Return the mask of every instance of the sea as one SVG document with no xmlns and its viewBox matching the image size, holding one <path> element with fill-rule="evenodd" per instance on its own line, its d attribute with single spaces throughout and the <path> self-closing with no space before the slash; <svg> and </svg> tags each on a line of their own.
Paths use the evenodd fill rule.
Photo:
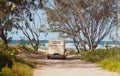
<svg viewBox="0 0 120 76">
<path fill-rule="evenodd" d="M 102 41 L 98 44 L 97 49 L 101 48 L 102 49 L 106 48 L 105 47 L 106 42 L 108 45 L 108 47 L 114 47 L 115 46 L 115 42 L 113 41 Z M 75 49 L 74 42 L 70 40 L 65 40 L 65 48 L 70 49 Z M 48 49 L 49 44 L 48 46 L 48 44 L 49 40 L 40 40 L 41 44 L 42 45 L 38 48 L 44 49 Z M 21 44 L 21 40 L 11 40 L 9 43 L 9 45 L 14 46 L 19 45 L 17 44 Z M 28 43 L 28 40 L 24 40 L 25 45 L 30 46 Z M 116 46 L 119 47 L 120 47 L 120 41 L 118 41 Z M 87 44 L 86 47 L 88 48 Z"/>
</svg>

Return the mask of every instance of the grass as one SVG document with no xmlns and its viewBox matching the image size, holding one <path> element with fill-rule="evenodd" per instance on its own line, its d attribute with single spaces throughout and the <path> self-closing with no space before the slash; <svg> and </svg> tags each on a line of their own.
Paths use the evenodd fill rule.
<svg viewBox="0 0 120 76">
<path fill-rule="evenodd" d="M 14 76 L 32 76 L 33 70 L 30 66 L 20 63 L 15 63 L 12 69 L 12 70 L 14 74 Z"/>
<path fill-rule="evenodd" d="M 120 48 L 111 48 L 107 51 L 106 49 L 98 49 L 94 51 L 88 51 L 82 52 L 80 53 L 81 59 L 91 62 L 95 63 L 104 68 L 105 69 L 116 72 L 120 73 Z"/>
<path fill-rule="evenodd" d="M 20 63 L 14 63 L 13 67 L 11 69 L 7 67 L 2 68 L 1 74 L 3 75 L 1 76 L 33 76 L 32 72 L 33 74 L 33 70 L 30 66 Z"/>
<path fill-rule="evenodd" d="M 120 57 L 110 57 L 112 58 L 108 58 L 103 60 L 99 62 L 97 62 L 97 64 L 105 69 L 116 72 L 119 72 L 120 74 Z"/>
<path fill-rule="evenodd" d="M 36 67 L 36 63 L 28 60 L 26 60 L 15 58 L 15 61 L 29 66 L 32 68 L 35 68 Z"/>
</svg>

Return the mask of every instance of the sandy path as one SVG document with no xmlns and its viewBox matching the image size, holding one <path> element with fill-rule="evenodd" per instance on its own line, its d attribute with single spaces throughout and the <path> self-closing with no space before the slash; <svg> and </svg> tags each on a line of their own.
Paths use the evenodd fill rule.
<svg viewBox="0 0 120 76">
<path fill-rule="evenodd" d="M 34 76 L 120 76 L 120 75 L 114 72 L 110 72 L 102 69 L 102 68 L 96 66 L 96 65 L 86 62 L 79 60 L 79 58 L 75 56 L 70 56 L 69 58 L 68 56 L 66 60 L 54 60 L 56 59 L 52 60 L 54 59 L 49 60 L 45 59 L 47 60 L 36 60 L 39 65 L 37 67 L 34 71 Z"/>
</svg>

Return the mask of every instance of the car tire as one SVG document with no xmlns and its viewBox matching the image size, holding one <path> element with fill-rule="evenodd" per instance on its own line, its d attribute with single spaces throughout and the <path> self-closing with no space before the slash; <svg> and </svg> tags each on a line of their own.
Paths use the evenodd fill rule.
<svg viewBox="0 0 120 76">
<path fill-rule="evenodd" d="M 47 59 L 50 59 L 50 56 L 47 56 Z"/>
<path fill-rule="evenodd" d="M 66 56 L 63 56 L 63 59 L 66 59 Z"/>
</svg>

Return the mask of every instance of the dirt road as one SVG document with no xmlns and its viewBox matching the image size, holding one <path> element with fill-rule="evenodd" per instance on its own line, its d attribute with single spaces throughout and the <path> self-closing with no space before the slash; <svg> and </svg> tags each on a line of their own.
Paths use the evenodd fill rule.
<svg viewBox="0 0 120 76">
<path fill-rule="evenodd" d="M 47 59 L 41 60 L 39 59 L 35 61 L 39 64 L 38 65 L 37 67 L 34 71 L 34 76 L 120 76 L 120 75 L 114 72 L 110 72 L 106 70 L 104 70 L 101 68 L 93 64 L 87 62 L 81 61 L 79 57 L 75 56 L 71 55 L 73 56 L 66 57 L 68 58 L 65 60 L 60 60 L 56 59 L 58 60 L 54 59 L 48 60 Z"/>
</svg>

